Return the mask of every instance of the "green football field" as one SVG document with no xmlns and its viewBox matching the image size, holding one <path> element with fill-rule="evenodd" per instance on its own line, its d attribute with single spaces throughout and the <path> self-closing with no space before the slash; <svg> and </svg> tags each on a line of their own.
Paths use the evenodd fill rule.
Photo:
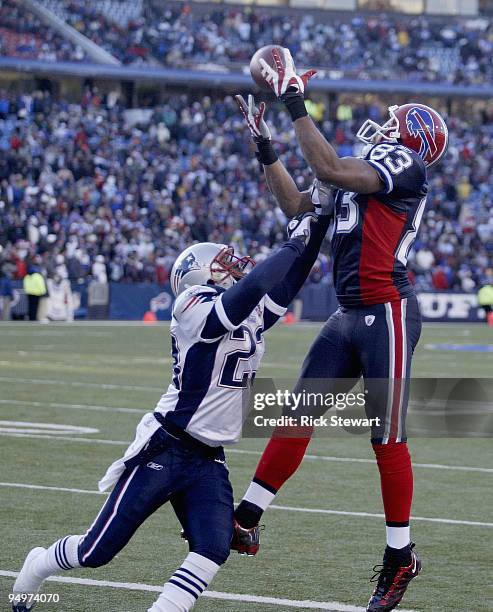
<svg viewBox="0 0 493 612">
<path fill-rule="evenodd" d="M 166 325 L 151 326 L 116 324 L 31 325 L 27 324 L 0 324 L 0 610 L 8 610 L 7 596 L 26 553 L 35 545 L 46 546 L 65 534 L 84 534 L 106 497 L 97 493 L 97 482 L 109 464 L 123 453 L 143 412 L 151 410 L 170 379 L 170 344 Z M 255 559 L 233 554 L 211 585 L 211 591 L 196 606 L 197 611 L 268 612 L 302 609 L 363 612 L 371 590 L 371 567 L 381 561 L 385 535 L 377 472 L 367 435 L 314 439 L 302 467 L 279 494 L 274 507 L 265 514 L 261 550 Z M 425 564 L 422 575 L 412 583 L 401 609 L 431 612 L 479 612 L 493 609 L 491 593 L 493 526 L 493 463 L 491 438 L 415 439 L 409 442 L 415 464 L 415 492 L 413 536 Z M 156 513 L 111 564 L 97 570 L 77 570 L 45 584 L 44 591 L 61 595 L 59 604 L 38 604 L 37 610 L 73 612 L 137 612 L 147 610 L 170 574 L 180 565 L 188 549 L 179 536 L 180 527 L 168 505 Z M 493 377 L 493 329 L 485 326 L 437 325 L 425 327 L 413 366 L 415 376 Z M 279 326 L 267 335 L 267 350 L 260 376 L 295 377 L 305 352 L 317 331 L 317 325 Z M 237 501 L 249 482 L 265 440 L 248 439 L 228 451 L 228 461 Z M 448 350 L 433 350 L 432 345 L 449 344 Z"/>
</svg>

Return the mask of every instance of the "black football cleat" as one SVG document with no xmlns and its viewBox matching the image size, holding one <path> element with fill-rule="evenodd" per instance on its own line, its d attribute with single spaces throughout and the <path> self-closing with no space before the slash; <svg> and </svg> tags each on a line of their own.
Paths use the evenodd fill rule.
<svg viewBox="0 0 493 612">
<path fill-rule="evenodd" d="M 422 565 L 420 558 L 414 550 L 414 542 L 410 544 L 411 563 L 408 565 L 400 565 L 399 561 L 391 558 L 384 557 L 383 565 L 379 566 L 374 566 L 375 575 L 372 577 L 371 582 L 377 582 L 377 584 L 367 606 L 367 612 L 387 612 L 395 609 L 401 601 L 411 580 L 420 573 Z"/>
<path fill-rule="evenodd" d="M 261 528 L 258 524 L 252 528 L 248 529 L 241 527 L 238 522 L 234 519 L 233 530 L 233 535 L 230 548 L 237 551 L 240 554 L 250 556 L 255 556 L 259 550 L 260 544 L 260 534 Z"/>
</svg>

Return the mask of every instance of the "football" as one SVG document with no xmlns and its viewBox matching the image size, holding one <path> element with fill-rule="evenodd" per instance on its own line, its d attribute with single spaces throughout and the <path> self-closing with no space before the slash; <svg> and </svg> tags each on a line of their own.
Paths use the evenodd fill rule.
<svg viewBox="0 0 493 612">
<path fill-rule="evenodd" d="M 269 91 L 272 90 L 263 76 L 261 70 L 260 59 L 263 58 L 270 66 L 274 67 L 275 65 L 274 59 L 271 51 L 276 48 L 280 49 L 280 45 L 267 45 L 257 50 L 255 54 L 252 57 L 250 63 L 250 72 L 253 80 L 261 89 Z M 282 52 L 281 57 L 282 59 Z"/>
</svg>

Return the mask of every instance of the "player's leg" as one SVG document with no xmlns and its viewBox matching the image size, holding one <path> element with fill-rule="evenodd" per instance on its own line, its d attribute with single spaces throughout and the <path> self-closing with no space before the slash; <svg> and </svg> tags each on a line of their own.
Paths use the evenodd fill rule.
<svg viewBox="0 0 493 612">
<path fill-rule="evenodd" d="M 294 473 L 301 463 L 312 434 L 312 427 L 283 427 L 276 429 L 267 445 L 259 462 L 252 482 L 235 512 L 236 527 L 233 547 L 242 553 L 255 554 L 258 548 L 258 531 L 256 527 L 263 513 L 273 500 L 279 489 Z M 338 384 L 338 379 L 352 379 L 360 376 L 360 365 L 357 356 L 349 344 L 351 330 L 347 320 L 347 316 L 341 309 L 332 315 L 324 326 L 311 347 L 303 364 L 299 380 L 294 391 L 302 389 L 306 381 L 320 380 L 326 392 L 330 390 L 326 385 Z"/>
<path fill-rule="evenodd" d="M 126 545 L 137 529 L 154 511 L 167 501 L 171 484 L 169 470 L 156 471 L 144 465 L 138 465 L 124 472 L 93 523 L 85 535 L 69 535 L 58 540 L 47 549 L 39 547 L 32 550 L 28 555 L 13 588 L 13 594 L 33 594 L 37 593 L 43 581 L 51 575 L 78 567 L 98 567 L 107 563 Z M 155 464 L 165 464 L 167 457 L 167 451 L 154 457 Z M 20 612 L 31 608 L 21 605 L 13 608 Z"/>
<path fill-rule="evenodd" d="M 372 429 L 372 445 L 378 465 L 386 523 L 386 538 L 387 542 L 382 573 L 368 609 L 384 611 L 396 605 L 402 596 L 409 581 L 419 570 L 419 560 L 412 548 L 409 526 L 413 493 L 413 475 L 405 428 L 412 355 L 421 331 L 421 319 L 416 298 L 410 298 L 360 311 L 359 320 L 356 328 L 355 339 L 362 364 L 366 387 L 369 391 L 367 410 L 369 418 L 380 418 L 380 425 Z M 405 577 L 398 574 L 403 568 L 413 568 L 406 583 Z M 368 314 L 375 317 L 370 326 L 365 320 Z"/>
<path fill-rule="evenodd" d="M 171 502 L 186 534 L 190 551 L 182 564 L 164 586 L 162 593 L 148 612 L 188 612 L 211 582 L 221 565 L 225 562 L 229 555 L 233 521 L 233 494 L 226 465 L 212 459 L 204 459 L 194 467 L 194 480 L 179 492 L 172 495 Z"/>
</svg>

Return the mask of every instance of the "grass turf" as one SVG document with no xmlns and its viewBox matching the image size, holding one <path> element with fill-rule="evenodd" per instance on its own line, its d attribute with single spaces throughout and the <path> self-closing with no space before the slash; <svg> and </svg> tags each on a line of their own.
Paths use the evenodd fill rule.
<svg viewBox="0 0 493 612">
<path fill-rule="evenodd" d="M 170 377 L 169 339 L 166 326 L 52 325 L 9 324 L 0 326 L 0 420 L 63 424 L 98 429 L 95 433 L 70 436 L 127 442 L 132 438 L 140 412 L 152 409 Z M 266 526 L 259 555 L 253 559 L 232 555 L 211 586 L 217 591 L 302 600 L 336 601 L 363 607 L 371 589 L 368 580 L 372 564 L 380 562 L 384 533 L 383 521 L 377 518 L 272 510 L 265 514 Z M 410 588 L 402 607 L 429 612 L 491 610 L 486 596 L 491 566 L 491 528 L 416 521 L 412 529 L 425 563 L 423 574 Z M 34 545 L 48 545 L 63 534 L 84 532 L 105 498 L 90 494 L 0 487 L 0 521 L 3 545 L 0 549 L 0 570 L 18 570 L 27 551 Z M 92 490 L 109 463 L 121 454 L 125 446 L 58 439 L 19 438 L 2 435 L 0 456 L 2 468 L 1 481 Z M 370 464 L 307 459 L 276 499 L 276 505 L 316 509 L 376 513 L 382 513 L 377 470 Z M 163 507 L 139 531 L 129 545 L 110 565 L 98 570 L 78 570 L 69 575 L 103 580 L 161 585 L 186 556 L 186 546 L 179 538 L 179 525 L 169 507 Z M 491 473 L 452 471 L 416 467 L 415 516 L 487 522 L 492 520 Z M 413 363 L 415 376 L 492 377 L 493 353 L 429 350 L 428 344 L 493 344 L 493 329 L 482 326 L 426 326 Z M 39 604 L 39 610 L 82 612 L 97 610 L 132 612 L 146 609 L 157 596 L 153 593 L 53 583 L 47 583 L 44 591 L 61 593 L 61 604 Z M 415 462 L 492 468 L 491 439 L 415 439 L 409 443 Z M 317 331 L 316 326 L 277 327 L 267 335 L 267 349 L 261 376 L 295 377 L 304 354 Z M 310 446 L 310 454 L 373 459 L 366 436 L 349 436 L 342 438 L 315 439 Z M 227 456 L 237 500 L 254 472 L 257 455 L 232 453 Z M 197 611 L 259 612 L 280 611 L 284 607 L 203 598 L 196 606 Z M 5 600 L 13 579 L 0 576 L 0 609 L 8 609 Z M 237 448 L 260 452 L 266 440 L 243 440 Z M 126 409 L 114 413 L 102 407 Z"/>
</svg>

